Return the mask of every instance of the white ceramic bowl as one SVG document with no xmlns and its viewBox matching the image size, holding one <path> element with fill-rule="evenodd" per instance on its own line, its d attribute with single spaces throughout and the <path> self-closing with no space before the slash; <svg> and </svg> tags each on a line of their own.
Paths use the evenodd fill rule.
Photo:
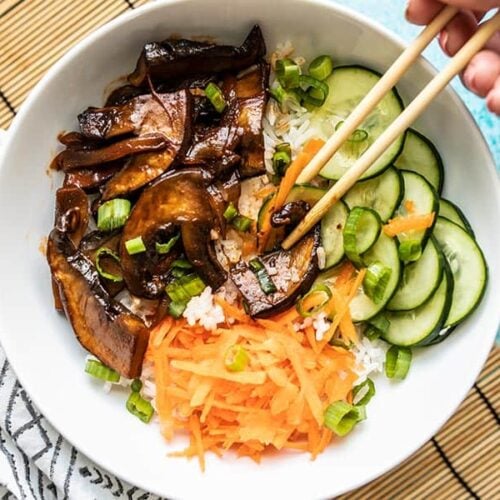
<svg viewBox="0 0 500 500">
<path fill-rule="evenodd" d="M 416 126 L 433 140 L 444 158 L 446 169 L 445 194 L 460 205 L 470 219 L 490 266 L 490 285 L 480 308 L 447 342 L 417 353 L 409 377 L 402 383 L 389 383 L 381 377 L 366 423 L 312 462 L 307 455 L 287 454 L 265 459 L 260 466 L 246 459 L 209 457 L 206 474 L 201 474 L 196 461 L 166 458 L 166 447 L 155 425 L 146 426 L 125 411 L 123 394 L 106 396 L 83 372 L 85 354 L 76 341 L 66 320 L 53 310 L 48 267 L 39 247 L 52 226 L 54 195 L 59 179 L 47 174 L 47 166 L 56 148 L 58 131 L 75 129 L 77 113 L 90 104 L 99 105 L 109 83 L 132 69 L 144 42 L 174 34 L 215 36 L 221 41 L 238 44 L 254 22 L 260 23 L 270 50 L 280 41 L 290 40 L 305 57 L 330 52 L 338 62 L 359 62 L 383 72 L 401 51 L 403 43 L 368 19 L 323 0 L 183 0 L 151 3 L 106 25 L 77 45 L 50 70 L 26 101 L 10 129 L 0 165 L 0 274 L 1 278 L 0 323 L 1 342 L 19 379 L 44 415 L 74 445 L 103 467 L 135 484 L 169 498 L 213 498 L 224 499 L 277 498 L 300 499 L 330 497 L 366 483 L 400 463 L 429 439 L 452 414 L 472 385 L 491 347 L 499 320 L 500 277 L 498 256 L 500 233 L 493 224 L 500 219 L 498 185 L 493 163 L 481 134 L 456 94 L 449 88 L 430 107 Z M 408 102 L 435 71 L 421 59 L 397 87 Z"/>
</svg>

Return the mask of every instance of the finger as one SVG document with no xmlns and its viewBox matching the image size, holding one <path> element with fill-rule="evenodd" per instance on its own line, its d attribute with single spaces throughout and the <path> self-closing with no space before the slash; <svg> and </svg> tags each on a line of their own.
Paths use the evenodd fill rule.
<svg viewBox="0 0 500 500">
<path fill-rule="evenodd" d="M 500 54 L 490 50 L 483 50 L 474 56 L 463 74 L 462 79 L 463 83 L 473 92 L 482 97 L 486 97 L 494 87 L 497 81 L 500 77 Z"/>
<path fill-rule="evenodd" d="M 476 11 L 485 12 L 489 10 L 500 6 L 500 0 L 440 0 L 444 3 L 453 5 L 462 9 L 468 9 Z"/>
<path fill-rule="evenodd" d="M 487 97 L 486 102 L 488 109 L 495 114 L 500 115 L 500 76 L 496 81 L 493 88 L 489 93 Z"/>
<path fill-rule="evenodd" d="M 465 11 L 459 13 L 452 19 L 441 33 L 439 37 L 439 41 L 442 48 L 447 54 L 451 56 L 455 55 L 466 42 L 477 30 L 477 22 L 473 13 L 469 11 Z"/>
<path fill-rule="evenodd" d="M 407 20 L 418 25 L 424 25 L 429 23 L 443 8 L 443 4 L 437 0 L 410 0 L 408 3 L 405 14 Z"/>
</svg>

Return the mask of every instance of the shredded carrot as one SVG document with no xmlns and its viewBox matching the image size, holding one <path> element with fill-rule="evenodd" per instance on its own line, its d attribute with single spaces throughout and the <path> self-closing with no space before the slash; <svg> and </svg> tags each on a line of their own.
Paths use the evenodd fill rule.
<svg viewBox="0 0 500 500">
<path fill-rule="evenodd" d="M 387 224 L 383 226 L 384 233 L 388 236 L 393 237 L 401 233 L 413 230 L 422 230 L 433 226 L 435 216 L 435 212 L 430 212 L 432 213 L 421 215 L 409 215 L 405 217 L 397 217 L 390 220 Z"/>
<path fill-rule="evenodd" d="M 304 332 L 295 330 L 292 323 L 300 317 L 294 308 L 268 319 L 253 320 L 237 307 L 218 297 L 216 301 L 233 322 L 210 331 L 188 325 L 185 320 L 166 319 L 154 328 L 149 347 L 154 364 L 154 374 L 156 385 L 156 402 L 162 433 L 166 440 L 171 440 L 177 432 L 187 432 L 190 438 L 189 444 L 184 450 L 170 455 L 198 459 L 201 469 L 205 469 L 205 455 L 208 450 L 220 456 L 230 449 L 259 463 L 264 453 L 285 448 L 309 452 L 313 458 L 323 451 L 332 439 L 332 434 L 323 428 L 323 413 L 332 400 L 348 400 L 356 377 L 354 357 L 349 351 L 330 347 L 319 352 L 313 327 L 306 327 Z M 236 343 L 248 352 L 249 364 L 241 371 L 230 371 L 225 367 L 224 360 L 228 348 Z M 343 284 L 343 302 L 348 305 L 350 297 L 362 278 L 361 272 Z M 337 326 L 348 324 L 348 313 L 336 310 Z"/>
<path fill-rule="evenodd" d="M 324 141 L 320 139 L 310 139 L 289 166 L 279 186 L 278 190 L 268 204 L 262 219 L 262 224 L 259 237 L 259 247 L 261 250 L 266 248 L 272 228 L 271 223 L 271 217 L 274 211 L 280 208 L 284 205 L 289 194 L 301 172 L 324 145 Z"/>
<path fill-rule="evenodd" d="M 411 215 L 412 214 L 414 214 L 415 210 L 415 204 L 413 200 L 407 199 L 404 203 L 404 207 L 407 213 Z"/>
</svg>

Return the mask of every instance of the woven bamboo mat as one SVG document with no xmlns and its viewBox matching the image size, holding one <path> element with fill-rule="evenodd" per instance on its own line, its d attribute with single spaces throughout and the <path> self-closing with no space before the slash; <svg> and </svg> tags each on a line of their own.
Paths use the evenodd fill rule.
<svg viewBox="0 0 500 500">
<path fill-rule="evenodd" d="M 488 499 L 500 498 L 500 434 L 499 429 L 500 385 L 497 378 L 497 372 L 500 366 L 500 349 L 494 349 L 478 380 L 457 412 L 437 435 L 401 466 L 363 488 L 341 497 L 345 499 L 458 499 L 475 498 Z M 140 5 L 147 0 L 26 0 L 0 0 L 0 128 L 7 128 L 28 93 L 53 63 L 72 46 L 91 31 L 124 12 Z"/>
</svg>

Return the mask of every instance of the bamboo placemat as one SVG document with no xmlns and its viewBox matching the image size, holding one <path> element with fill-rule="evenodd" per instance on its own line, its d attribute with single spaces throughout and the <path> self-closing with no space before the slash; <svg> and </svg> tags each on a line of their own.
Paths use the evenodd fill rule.
<svg viewBox="0 0 500 500">
<path fill-rule="evenodd" d="M 497 372 L 500 366 L 500 349 L 493 350 L 478 380 L 457 412 L 437 435 L 401 466 L 366 486 L 341 498 L 345 500 L 364 499 L 458 499 L 475 498 L 488 499 L 500 498 L 500 436 L 499 427 L 500 385 L 497 379 Z M 0 0 L 0 128 L 7 128 L 28 93 L 52 64 L 73 45 L 91 31 L 115 17 L 146 2 L 148 0 L 49 0 Z"/>
</svg>

